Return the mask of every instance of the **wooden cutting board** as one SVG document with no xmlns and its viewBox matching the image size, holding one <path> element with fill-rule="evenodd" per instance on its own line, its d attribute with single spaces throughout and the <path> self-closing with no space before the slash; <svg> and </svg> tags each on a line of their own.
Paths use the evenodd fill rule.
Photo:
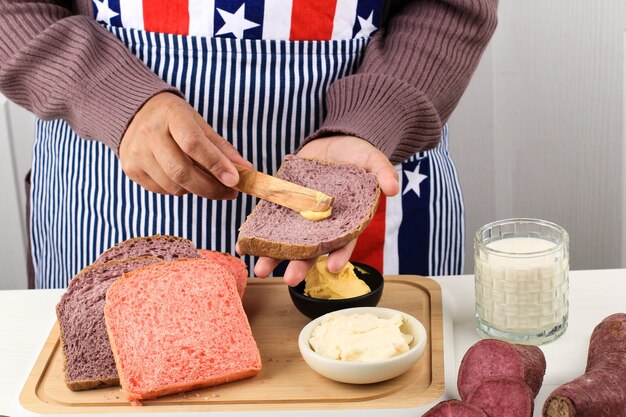
<svg viewBox="0 0 626 417">
<path fill-rule="evenodd" d="M 300 331 L 310 320 L 294 309 L 287 288 L 281 279 L 250 279 L 244 298 L 244 304 L 262 359 L 262 371 L 253 378 L 222 385 L 145 401 L 143 407 L 131 407 L 119 387 L 77 392 L 70 391 L 64 383 L 62 350 L 59 341 L 59 326 L 55 324 L 21 393 L 20 400 L 23 407 L 37 413 L 98 413 L 211 411 L 340 409 L 403 408 L 420 406 L 440 398 L 444 389 L 442 311 L 441 290 L 439 284 L 433 280 L 417 276 L 386 276 L 384 291 L 379 306 L 396 309 L 414 316 L 424 324 L 428 334 L 428 342 L 422 357 L 407 373 L 388 381 L 366 385 L 354 385 L 335 382 L 319 375 L 309 368 L 300 355 L 297 341 Z"/>
</svg>

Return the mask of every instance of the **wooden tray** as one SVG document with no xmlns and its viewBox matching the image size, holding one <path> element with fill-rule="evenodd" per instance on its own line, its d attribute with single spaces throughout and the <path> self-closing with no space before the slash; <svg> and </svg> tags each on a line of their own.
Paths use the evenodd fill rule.
<svg viewBox="0 0 626 417">
<path fill-rule="evenodd" d="M 362 385 L 343 384 L 322 377 L 309 368 L 300 355 L 297 340 L 300 331 L 309 320 L 294 308 L 284 283 L 279 279 L 251 279 L 245 292 L 244 303 L 262 358 L 262 371 L 253 378 L 144 402 L 144 407 L 131 407 L 119 387 L 77 392 L 70 391 L 64 383 L 62 350 L 60 346 L 58 323 L 54 326 L 20 395 L 20 402 L 26 409 L 39 413 L 97 413 L 211 411 L 394 408 L 416 407 L 438 399 L 444 391 L 443 346 L 441 290 L 438 283 L 430 279 L 417 276 L 386 276 L 383 296 L 379 306 L 397 309 L 412 315 L 423 323 L 428 333 L 428 342 L 424 354 L 412 369 L 397 378 L 376 384 Z"/>
</svg>

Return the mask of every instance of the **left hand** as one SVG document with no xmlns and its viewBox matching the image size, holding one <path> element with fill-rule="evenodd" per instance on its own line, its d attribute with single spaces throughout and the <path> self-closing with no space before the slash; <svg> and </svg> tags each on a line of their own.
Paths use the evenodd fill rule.
<svg viewBox="0 0 626 417">
<path fill-rule="evenodd" d="M 298 157 L 326 160 L 342 163 L 351 163 L 360 166 L 367 172 L 375 174 L 382 192 L 386 196 L 396 195 L 399 191 L 399 181 L 397 171 L 384 154 L 368 142 L 357 137 L 349 136 L 333 136 L 314 140 L 305 145 L 298 153 Z M 317 259 L 309 259 L 307 260 L 293 260 L 289 262 L 284 275 L 284 282 L 291 286 L 295 286 L 302 281 Z M 327 263 L 328 270 L 333 273 L 337 273 L 347 264 L 356 245 L 356 238 L 344 246 L 330 253 Z M 254 268 L 255 276 L 266 278 L 281 261 L 265 257 L 260 257 Z"/>
</svg>

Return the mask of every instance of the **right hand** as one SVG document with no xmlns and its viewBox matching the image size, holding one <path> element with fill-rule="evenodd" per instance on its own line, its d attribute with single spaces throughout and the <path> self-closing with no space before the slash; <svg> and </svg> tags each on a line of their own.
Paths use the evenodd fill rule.
<svg viewBox="0 0 626 417">
<path fill-rule="evenodd" d="M 360 166 L 367 172 L 375 174 L 382 192 L 386 196 L 394 196 L 400 192 L 398 173 L 387 157 L 379 150 L 367 141 L 353 136 L 339 135 L 316 139 L 309 142 L 301 148 L 297 155 L 301 157 L 332 161 L 342 163 L 348 163 Z M 304 260 L 291 260 L 286 269 L 283 278 L 288 285 L 294 286 L 305 279 L 306 275 L 316 262 L 316 258 Z M 356 238 L 342 247 L 337 249 L 329 254 L 327 262 L 327 269 L 332 273 L 338 273 L 347 264 L 356 245 Z M 260 277 L 267 277 L 278 264 L 280 260 L 260 256 L 254 267 L 255 276 Z"/>
<path fill-rule="evenodd" d="M 209 124 L 186 101 L 174 94 L 165 92 L 157 94 L 148 100 L 135 115 L 124 134 L 119 149 L 119 157 L 124 171 L 128 177 L 150 191 L 162 194 L 181 195 L 191 193 L 210 199 L 235 199 L 238 192 L 232 188 L 239 182 L 239 175 L 234 163 L 250 167 L 250 163 L 243 158 L 231 144 L 215 132 Z"/>
</svg>

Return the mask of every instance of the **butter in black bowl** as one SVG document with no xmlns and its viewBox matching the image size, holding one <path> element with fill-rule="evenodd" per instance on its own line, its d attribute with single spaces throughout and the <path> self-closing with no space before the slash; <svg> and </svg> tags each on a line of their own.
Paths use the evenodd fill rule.
<svg viewBox="0 0 626 417">
<path fill-rule="evenodd" d="M 295 307 L 303 314 L 311 319 L 314 319 L 327 313 L 348 308 L 359 307 L 375 307 L 379 303 L 384 287 L 384 279 L 382 275 L 379 271 L 372 267 L 363 263 L 353 262 L 354 272 L 358 278 L 366 284 L 370 291 L 362 295 L 354 296 L 347 298 L 326 299 L 313 297 L 305 294 L 306 280 L 293 287 L 289 287 L 289 293 Z M 346 290 L 341 284 L 337 290 L 331 294 L 338 297 L 344 295 L 349 295 L 351 291 Z M 314 268 L 325 268 L 325 257 L 319 259 Z M 317 290 L 315 296 L 323 296 L 327 297 L 330 294 L 321 294 Z M 320 291 L 324 293 L 324 288 Z"/>
</svg>

